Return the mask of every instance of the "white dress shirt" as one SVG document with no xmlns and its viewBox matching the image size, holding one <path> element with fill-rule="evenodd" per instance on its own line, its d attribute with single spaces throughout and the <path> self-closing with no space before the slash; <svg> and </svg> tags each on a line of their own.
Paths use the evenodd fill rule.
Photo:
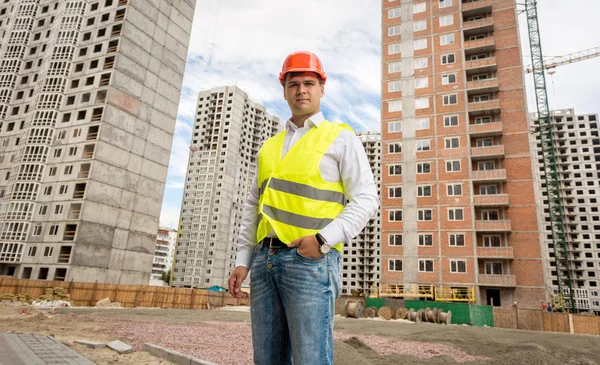
<svg viewBox="0 0 600 365">
<path fill-rule="evenodd" d="M 351 239 L 357 236 L 376 212 L 379 205 L 377 190 L 369 163 L 361 141 L 356 135 L 348 130 L 343 130 L 329 147 L 320 163 L 320 172 L 324 180 L 331 182 L 342 182 L 345 194 L 349 202 L 338 216 L 319 232 L 328 244 L 334 245 L 340 242 L 349 243 Z M 253 251 L 257 243 L 258 209 L 259 193 L 257 181 L 259 175 L 257 171 L 242 214 L 242 220 L 238 243 L 238 250 L 235 267 L 244 266 L 250 269 Z M 282 158 L 294 144 L 314 126 L 318 127 L 325 120 L 323 114 L 319 112 L 306 120 L 302 128 L 297 127 L 290 119 L 286 124 L 286 135 L 282 151 Z M 271 228 L 269 236 L 275 236 L 274 232 Z"/>
</svg>

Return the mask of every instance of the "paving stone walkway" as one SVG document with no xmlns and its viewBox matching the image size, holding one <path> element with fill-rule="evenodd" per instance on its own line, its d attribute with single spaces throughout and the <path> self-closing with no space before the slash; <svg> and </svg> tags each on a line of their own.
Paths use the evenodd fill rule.
<svg viewBox="0 0 600 365">
<path fill-rule="evenodd" d="M 33 334 L 0 334 L 0 365 L 44 365 L 48 364 L 75 365 L 94 365 L 94 363 L 84 357 L 52 337 Z"/>
</svg>

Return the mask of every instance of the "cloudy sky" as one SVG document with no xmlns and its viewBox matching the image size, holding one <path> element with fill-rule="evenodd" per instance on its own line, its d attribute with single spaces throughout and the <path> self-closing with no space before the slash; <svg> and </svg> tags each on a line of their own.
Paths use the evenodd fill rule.
<svg viewBox="0 0 600 365">
<path fill-rule="evenodd" d="M 197 93 L 213 87 L 234 84 L 246 91 L 251 99 L 266 106 L 270 112 L 285 120 L 290 116 L 277 77 L 283 60 L 290 53 L 297 50 L 310 50 L 318 54 L 322 60 L 329 78 L 322 106 L 329 120 L 347 122 L 357 131 L 379 131 L 380 112 L 381 0 L 307 0 L 301 1 L 261 0 L 197 0 L 194 22 L 190 45 L 160 222 L 164 226 L 176 228 L 180 209 Z M 600 10 L 600 2 L 592 0 L 546 0 L 539 3 L 540 23 L 544 55 L 557 56 L 599 46 L 600 42 L 595 24 Z M 551 109 L 574 108 L 577 113 L 599 113 L 600 88 L 599 81 L 600 57 L 575 64 L 560 67 L 553 76 L 547 78 Z M 520 15 L 524 58 L 530 55 L 524 15 Z M 527 100 L 532 110 L 535 101 L 530 91 Z"/>
</svg>

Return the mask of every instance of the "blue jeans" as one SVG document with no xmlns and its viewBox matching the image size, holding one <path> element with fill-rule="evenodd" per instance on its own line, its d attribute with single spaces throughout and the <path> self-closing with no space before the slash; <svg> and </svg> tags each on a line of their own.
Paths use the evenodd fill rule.
<svg viewBox="0 0 600 365">
<path fill-rule="evenodd" d="M 335 302 L 341 289 L 341 264 L 340 253 L 334 249 L 322 258 L 314 259 L 301 256 L 296 248 L 269 249 L 261 244 L 256 249 L 254 253 L 251 274 L 251 318 L 254 355 L 254 363 L 260 365 L 291 365 L 293 360 L 294 365 L 333 365 L 334 353 L 333 326 L 335 311 Z"/>
</svg>

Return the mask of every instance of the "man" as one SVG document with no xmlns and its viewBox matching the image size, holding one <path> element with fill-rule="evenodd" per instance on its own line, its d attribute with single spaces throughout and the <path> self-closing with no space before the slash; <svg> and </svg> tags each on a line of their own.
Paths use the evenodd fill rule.
<svg viewBox="0 0 600 365">
<path fill-rule="evenodd" d="M 341 254 L 343 246 L 359 233 L 376 211 L 379 203 L 372 173 L 361 142 L 348 126 L 326 121 L 319 108 L 327 78 L 319 58 L 310 52 L 294 52 L 286 58 L 279 76 L 285 98 L 292 114 L 283 131 L 265 142 L 258 155 L 258 171 L 243 212 L 236 266 L 229 279 L 229 289 L 233 296 L 240 298 L 248 295 L 241 291 L 241 285 L 251 267 L 251 309 L 252 331 L 255 364 L 270 365 L 292 364 L 299 365 L 333 364 L 334 343 L 333 338 L 334 303 L 339 294 L 341 285 Z M 347 197 L 349 203 L 344 206 Z"/>
</svg>

